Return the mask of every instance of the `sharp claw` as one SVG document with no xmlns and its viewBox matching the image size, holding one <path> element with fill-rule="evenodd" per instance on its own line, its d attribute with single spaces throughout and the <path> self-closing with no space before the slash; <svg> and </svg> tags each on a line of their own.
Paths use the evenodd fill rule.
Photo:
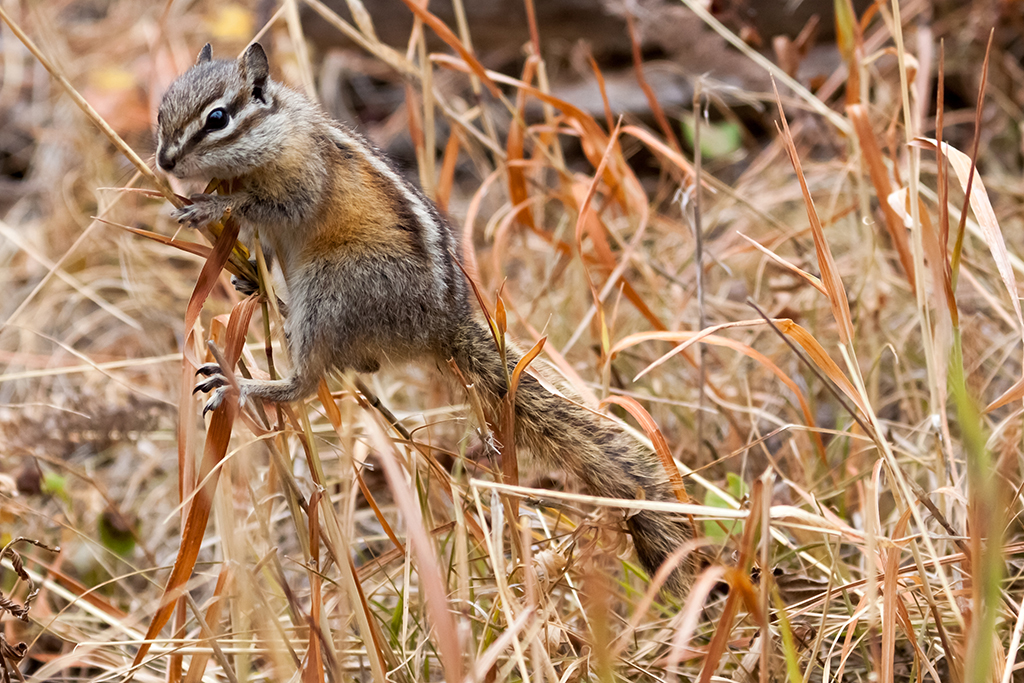
<svg viewBox="0 0 1024 683">
<path fill-rule="evenodd" d="M 203 417 L 209 412 L 217 409 L 222 404 L 225 390 L 223 387 L 215 390 L 205 405 L 202 413 Z"/>
<path fill-rule="evenodd" d="M 223 375 L 215 374 L 208 379 L 197 384 L 193 390 L 193 394 L 200 392 L 206 393 L 216 388 L 225 386 L 227 384 L 227 380 Z"/>
<path fill-rule="evenodd" d="M 220 367 L 215 363 L 208 363 L 199 367 L 196 372 L 196 376 L 202 375 L 207 377 L 221 373 Z"/>
</svg>

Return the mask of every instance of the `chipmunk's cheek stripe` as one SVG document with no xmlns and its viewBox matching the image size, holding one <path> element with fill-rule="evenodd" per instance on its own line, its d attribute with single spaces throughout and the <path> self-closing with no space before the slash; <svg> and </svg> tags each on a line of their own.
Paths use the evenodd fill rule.
<svg viewBox="0 0 1024 683">
<path fill-rule="evenodd" d="M 243 120 L 239 121 L 234 129 L 228 134 L 218 140 L 218 144 L 229 144 L 235 142 L 249 133 L 258 125 L 268 117 L 273 116 L 279 112 L 279 104 L 275 100 L 268 108 L 252 114 Z M 232 112 L 232 120 L 234 120 L 234 115 Z"/>
<path fill-rule="evenodd" d="M 179 157 L 183 157 L 187 155 L 191 152 L 206 138 L 210 131 L 209 131 L 204 128 L 198 131 L 194 135 L 190 137 L 182 147 L 180 152 Z"/>
</svg>

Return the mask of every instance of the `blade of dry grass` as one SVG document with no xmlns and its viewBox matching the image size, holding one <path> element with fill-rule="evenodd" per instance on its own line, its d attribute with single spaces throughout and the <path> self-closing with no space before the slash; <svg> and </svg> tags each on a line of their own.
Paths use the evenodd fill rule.
<svg viewBox="0 0 1024 683">
<path fill-rule="evenodd" d="M 673 635 L 669 651 L 666 660 L 666 667 L 668 671 L 667 681 L 671 682 L 677 679 L 677 668 L 682 656 L 692 639 L 698 626 L 707 600 L 711 593 L 719 584 L 727 572 L 726 568 L 719 566 L 713 566 L 701 573 L 697 578 L 689 592 L 687 599 L 680 612 L 681 620 Z"/>
<path fill-rule="evenodd" d="M 515 162 L 524 160 L 525 113 L 527 101 L 527 93 L 519 89 L 516 99 L 516 114 L 509 128 L 506 147 L 508 166 L 508 181 L 509 197 L 514 205 L 523 205 L 522 209 L 515 214 L 518 220 L 531 231 L 538 231 L 528 204 L 527 181 L 523 165 Z M 522 81 L 527 84 L 532 83 L 539 61 L 539 57 L 529 56 L 523 68 Z"/>
<path fill-rule="evenodd" d="M 892 242 L 895 247 L 901 264 L 912 289 L 916 287 L 913 259 L 910 244 L 903 222 L 885 199 L 892 193 L 888 171 L 885 165 L 880 147 L 871 127 L 866 108 L 860 104 L 847 105 L 847 115 L 853 124 L 859 146 L 868 170 L 871 181 L 874 186 L 884 218 L 884 223 Z"/>
<path fill-rule="evenodd" d="M 0 220 L 0 234 L 33 259 L 48 270 L 48 274 L 52 273 L 84 297 L 92 301 L 106 312 L 127 325 L 137 330 L 142 330 L 141 324 L 102 297 L 94 289 L 63 269 L 59 263 L 54 263 L 25 239 L 5 221 Z M 18 309 L 2 324 L 5 326 L 15 319 Z M 32 298 L 30 294 L 19 308 L 20 310 Z M 110 223 L 94 216 L 94 222 Z M 36 288 L 37 291 L 45 282 L 41 281 Z M 69 249 L 62 261 L 71 253 Z"/>
<path fill-rule="evenodd" d="M 237 386 L 229 369 L 238 361 L 234 355 L 229 366 L 226 358 L 218 359 L 234 391 L 228 392 L 223 403 L 214 412 L 207 434 L 202 463 L 198 475 L 201 488 L 192 496 L 182 532 L 181 544 L 171 573 L 166 584 L 160 606 L 154 615 L 145 637 L 146 642 L 141 645 L 133 660 L 130 677 L 144 661 L 152 642 L 170 619 L 178 598 L 194 568 L 204 536 L 221 470 L 218 466 L 227 453 L 233 424 L 238 413 Z M 232 312 L 233 333 L 243 338 L 255 306 L 255 299 L 249 299 L 235 306 Z M 227 232 L 215 247 L 214 253 L 206 267 L 219 271 L 235 240 L 235 236 Z M 240 350 L 241 342 L 233 345 Z M 229 336 L 229 343 L 235 341 Z M 180 454 L 186 457 L 191 454 Z"/>
<path fill-rule="evenodd" d="M 662 134 L 669 145 L 675 151 L 680 153 L 680 146 L 674 131 L 663 110 L 656 94 L 649 84 L 644 74 L 641 46 L 634 24 L 633 12 L 628 8 L 625 13 L 628 34 L 630 38 L 634 73 L 637 81 L 643 92 Z"/>
<path fill-rule="evenodd" d="M 226 601 L 225 595 L 229 595 L 232 588 L 232 573 L 230 568 L 226 565 L 221 568 L 213 594 L 213 599 L 208 608 L 205 615 L 205 624 L 211 629 L 220 622 L 221 613 Z M 208 653 L 197 653 L 192 657 L 185 675 L 182 680 L 183 683 L 200 683 L 205 673 L 210 657 Z M 216 634 L 212 632 L 203 634 L 209 639 L 212 646 L 216 646 Z M 228 668 L 224 667 L 225 672 L 230 672 Z"/>
<path fill-rule="evenodd" d="M 592 52 L 588 49 L 587 54 L 588 62 L 595 77 L 601 96 L 604 109 L 606 127 L 609 132 L 615 127 L 615 121 L 608 97 L 604 75 L 593 56 Z"/>
<path fill-rule="evenodd" d="M 762 532 L 760 515 L 762 510 L 761 500 L 764 493 L 762 480 L 758 479 L 752 484 L 750 496 L 750 515 L 744 523 L 742 536 L 739 542 L 739 555 L 735 567 L 728 569 L 725 574 L 725 578 L 730 587 L 726 602 L 715 628 L 700 672 L 699 683 L 709 683 L 718 667 L 725 651 L 734 627 L 734 622 L 744 601 L 742 596 L 754 594 L 750 584 L 749 571 L 756 553 L 758 531 Z"/>
<path fill-rule="evenodd" d="M 174 205 L 180 207 L 180 204 L 171 190 L 115 131 L 109 125 L 105 120 L 77 90 L 58 68 L 46 57 L 38 47 L 0 5 L 0 17 L 17 37 L 52 76 L 81 110 L 104 134 L 127 159 L 135 166 L 139 173 L 151 183 Z"/>
<path fill-rule="evenodd" d="M 707 328 L 699 332 L 649 332 L 630 335 L 616 343 L 609 352 L 612 356 L 632 346 L 645 341 L 666 341 L 680 344 L 643 370 L 635 379 L 639 379 L 651 369 L 692 344 L 699 342 L 732 348 L 761 363 L 780 379 L 797 397 L 808 425 L 813 427 L 814 423 L 809 403 L 797 384 L 773 362 L 761 353 L 747 345 L 715 334 L 719 330 L 737 327 L 756 326 L 766 324 L 764 320 L 749 320 L 723 324 Z M 814 338 L 800 326 L 788 319 L 776 319 L 771 321 L 804 348 L 821 371 L 851 398 L 859 408 L 864 409 L 855 387 Z"/>
<path fill-rule="evenodd" d="M 368 30 L 359 30 L 344 20 L 335 12 L 318 0 L 302 0 L 305 4 L 315 11 L 318 15 L 355 43 L 405 77 L 416 77 L 420 74 L 418 69 L 402 55 L 389 46 L 381 42 L 372 31 L 372 27 Z M 353 16 L 360 25 L 360 29 L 366 29 L 369 17 L 364 8 L 362 10 L 353 12 Z M 351 8 L 356 0 L 346 0 Z M 365 16 L 366 22 L 362 22 Z"/>
<path fill-rule="evenodd" d="M 774 262 L 806 281 L 823 295 L 827 297 L 828 295 L 827 291 L 819 278 L 803 270 L 786 260 L 776 254 L 756 241 L 741 233 L 737 233 L 740 237 L 748 242 L 755 248 Z"/>
<path fill-rule="evenodd" d="M 849 123 L 841 116 L 835 112 L 799 82 L 780 70 L 765 57 L 754 49 L 712 15 L 704 4 L 697 0 L 680 0 L 688 8 L 717 33 L 766 72 L 772 75 L 773 79 L 777 77 L 815 112 L 823 117 L 833 126 L 844 134 L 849 135 L 853 132 Z"/>
<path fill-rule="evenodd" d="M 385 533 L 397 549 L 403 553 L 405 552 L 404 546 L 398 538 L 369 488 L 368 488 L 355 463 L 352 463 L 354 475 L 360 490 L 373 511 L 375 516 Z M 326 382 L 322 380 L 318 386 L 317 395 L 331 424 L 339 438 L 344 442 L 344 437 L 341 413 L 331 394 Z"/>
<path fill-rule="evenodd" d="M 438 207 L 442 212 L 447 213 L 454 182 L 454 178 L 459 156 L 460 147 L 459 136 L 453 128 L 445 147 L 440 175 L 437 186 L 435 199 Z"/>
<path fill-rule="evenodd" d="M 992 43 L 994 35 L 994 27 L 990 33 L 982 68 L 982 73 L 979 82 L 979 91 L 976 105 L 970 169 L 966 174 L 967 178 L 965 193 L 965 202 L 960 212 L 960 218 L 952 255 L 952 278 L 955 285 L 957 281 L 966 223 L 967 205 L 970 201 L 973 207 L 974 198 L 971 189 L 976 174 L 975 170 L 978 157 L 978 152 L 982 127 L 982 118 Z M 976 207 L 974 212 L 978 217 L 978 211 Z"/>
<path fill-rule="evenodd" d="M 578 253 L 582 259 L 583 249 L 582 239 L 588 222 L 590 205 L 598 189 L 599 179 L 603 176 L 603 172 L 616 149 L 616 142 L 620 130 L 618 125 L 612 133 L 606 149 L 599 162 L 585 196 L 579 207 L 575 229 L 575 241 Z M 584 266 L 584 272 L 591 294 L 594 306 L 597 311 L 600 336 L 602 359 L 607 356 L 610 345 L 610 340 L 602 301 L 589 270 Z"/>
<path fill-rule="evenodd" d="M 450 47 L 456 51 L 464 62 L 488 89 L 494 97 L 500 98 L 500 91 L 490 77 L 488 73 L 473 54 L 451 30 L 439 19 L 433 14 L 413 0 L 402 0 L 415 16 L 434 31 L 436 35 Z"/>
<path fill-rule="evenodd" d="M 458 634 L 440 571 L 440 565 L 431 538 L 423 524 L 422 514 L 416 503 L 417 497 L 409 487 L 394 452 L 395 447 L 374 420 L 368 420 L 371 440 L 375 443 L 388 483 L 405 521 L 409 544 L 416 559 L 420 586 L 432 627 L 434 641 L 438 649 L 446 681 L 450 683 L 461 683 L 463 676 L 462 648 L 458 641 Z"/>
<path fill-rule="evenodd" d="M 646 409 L 633 398 L 626 396 L 610 396 L 602 401 L 602 407 L 609 404 L 619 405 L 638 421 L 648 437 L 654 445 L 654 449 L 658 456 L 678 500 L 683 503 L 691 502 L 687 494 L 683 482 L 673 458 L 667 442 L 657 424 Z"/>
<path fill-rule="evenodd" d="M 514 433 L 515 397 L 522 376 L 529 366 L 543 351 L 547 338 L 546 336 L 538 340 L 536 344 L 520 358 L 516 364 L 510 379 L 506 408 L 506 417 L 509 427 L 507 447 L 510 455 L 515 455 L 514 445 L 515 441 Z M 518 483 L 518 469 L 516 465 L 514 476 L 509 479 L 510 483 Z M 511 461 L 516 462 L 516 458 L 512 457 Z"/>
<path fill-rule="evenodd" d="M 845 345 L 852 343 L 854 332 L 846 292 L 812 200 L 796 147 L 786 119 L 781 100 L 773 81 L 773 86 L 780 114 L 781 128 L 776 124 L 783 141 L 800 184 L 808 217 L 812 231 L 822 281 L 827 291 L 830 304 L 837 327 L 841 343 Z"/>
<path fill-rule="evenodd" d="M 964 153 L 944 142 L 942 148 L 944 157 L 948 160 L 964 192 L 970 190 L 968 200 L 977 220 L 981 235 L 991 253 L 998 272 L 1008 295 L 1017 320 L 1019 329 L 1024 333 L 1024 320 L 1019 299 L 1016 279 L 1011 262 L 1009 253 L 997 218 L 983 181 L 974 166 L 974 161 Z M 929 138 L 915 138 L 910 144 L 920 147 L 935 150 L 937 144 L 936 140 Z"/>
<path fill-rule="evenodd" d="M 319 506 L 324 492 L 318 489 L 311 493 L 307 509 L 310 556 L 308 567 L 308 574 L 310 586 L 309 623 L 306 661 L 302 671 L 302 683 L 323 683 L 325 674 L 323 653 L 321 647 L 322 584 L 320 562 L 320 539 Z"/>
</svg>

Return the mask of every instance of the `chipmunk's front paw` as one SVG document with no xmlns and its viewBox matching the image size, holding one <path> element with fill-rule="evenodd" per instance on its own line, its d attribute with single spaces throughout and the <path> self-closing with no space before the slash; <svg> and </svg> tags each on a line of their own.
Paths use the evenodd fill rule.
<svg viewBox="0 0 1024 683">
<path fill-rule="evenodd" d="M 205 378 L 199 381 L 193 389 L 193 394 L 200 393 L 211 393 L 203 409 L 203 417 L 208 412 L 217 409 L 223 402 L 227 392 L 230 388 L 229 383 L 219 365 L 215 363 L 209 363 L 200 367 L 196 374 Z"/>
<path fill-rule="evenodd" d="M 172 216 L 178 223 L 197 228 L 221 220 L 226 212 L 230 209 L 230 201 L 223 196 L 198 193 L 189 197 L 192 203 L 174 211 Z"/>
<path fill-rule="evenodd" d="M 259 292 L 259 283 L 243 276 L 232 275 L 231 283 L 236 290 L 244 296 L 249 296 Z M 249 262 L 255 272 L 258 272 L 258 266 L 255 258 L 250 258 Z"/>
<path fill-rule="evenodd" d="M 260 292 L 258 283 L 241 276 L 231 276 L 231 285 L 241 294 L 246 297 Z"/>
</svg>

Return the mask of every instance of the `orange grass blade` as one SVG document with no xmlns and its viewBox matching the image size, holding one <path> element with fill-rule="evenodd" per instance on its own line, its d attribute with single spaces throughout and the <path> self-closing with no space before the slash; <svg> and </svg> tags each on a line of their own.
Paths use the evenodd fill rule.
<svg viewBox="0 0 1024 683">
<path fill-rule="evenodd" d="M 589 162 L 596 168 L 607 150 L 608 136 L 592 116 L 568 102 L 527 84 L 518 79 L 488 70 L 487 75 L 495 82 L 517 88 L 542 101 L 553 106 L 561 111 L 568 124 L 579 132 L 582 149 Z M 608 164 L 605 170 L 605 181 L 614 191 L 619 202 L 624 206 L 629 205 L 629 198 L 646 203 L 646 194 L 624 160 L 619 153 L 614 163 Z M 447 55 L 435 55 L 431 56 L 432 60 L 440 66 L 467 73 L 472 71 L 465 62 Z M 622 183 L 623 179 L 627 184 L 624 190 Z M 660 143 L 663 148 L 669 149 Z"/>
<path fill-rule="evenodd" d="M 691 345 L 699 341 L 708 344 L 722 346 L 733 349 L 762 364 L 790 389 L 796 396 L 807 427 L 814 427 L 815 423 L 810 405 L 799 386 L 771 360 L 749 345 L 714 334 L 717 330 L 730 327 L 751 326 L 765 323 L 759 320 L 751 320 L 714 326 L 701 331 L 665 332 L 648 332 L 631 335 L 618 342 L 610 351 L 612 355 L 643 341 L 669 341 L 680 345 L 654 363 L 658 364 L 672 355 L 683 352 Z M 852 391 L 852 385 L 838 369 L 838 367 L 804 330 L 788 319 L 773 320 L 787 335 L 793 327 L 803 332 L 824 356 L 846 384 Z M 818 447 L 819 457 L 824 458 L 824 445 L 819 434 L 814 431 L 814 438 Z M 806 342 L 791 334 L 803 347 Z"/>
<path fill-rule="evenodd" d="M 801 326 L 791 320 L 786 319 L 777 323 L 779 329 L 792 338 L 807 352 L 811 359 L 825 375 L 845 393 L 865 415 L 869 413 L 861 398 L 860 394 L 845 374 L 819 343 L 814 336 Z"/>
<path fill-rule="evenodd" d="M 845 289 L 832 256 L 830 248 L 825 238 L 822 226 L 814 206 L 793 138 L 788 126 L 781 99 L 773 78 L 773 87 L 780 114 L 781 128 L 776 124 L 786 148 L 800 184 L 815 245 L 822 282 L 829 294 L 829 300 L 837 326 L 841 342 L 848 345 L 853 339 L 853 325 Z"/>
<path fill-rule="evenodd" d="M 695 179 L 695 168 L 676 150 L 671 148 L 644 129 L 631 125 L 627 125 L 622 127 L 622 134 L 631 136 L 641 141 L 657 154 L 667 159 L 683 173 L 685 177 L 691 180 Z M 704 185 L 706 189 L 711 189 L 708 185 Z"/>
<path fill-rule="evenodd" d="M 547 337 L 543 337 L 524 355 L 518 361 L 509 379 L 509 385 L 507 394 L 503 403 L 503 427 L 501 437 L 504 441 L 504 447 L 502 453 L 502 475 L 505 482 L 514 485 L 519 485 L 519 467 L 515 431 L 515 402 L 516 394 L 522 375 L 541 352 Z M 519 499 L 512 498 L 507 500 L 513 520 L 519 518 Z M 497 302 L 501 315 L 502 335 L 504 338 L 505 312 L 504 303 L 499 295 Z"/>
<path fill-rule="evenodd" d="M 525 114 L 528 93 L 519 89 L 516 100 L 516 111 L 508 132 L 506 149 L 508 165 L 507 169 L 509 193 L 510 199 L 514 205 L 525 204 L 528 199 L 527 182 L 523 165 L 514 162 L 524 160 Z M 522 81 L 527 84 L 532 83 L 540 60 L 538 56 L 532 55 L 527 58 L 523 71 Z M 533 231 L 537 230 L 528 203 L 517 214 L 521 223 Z"/>
<path fill-rule="evenodd" d="M 751 238 L 741 233 L 736 233 L 742 238 L 752 245 L 756 249 L 777 264 L 795 274 L 803 279 L 816 289 L 823 295 L 827 296 L 827 292 L 819 278 L 803 270 L 781 257 Z"/>
<path fill-rule="evenodd" d="M 426 5 L 421 6 L 414 0 L 401 0 L 409 9 L 430 28 L 434 31 L 437 36 L 459 54 L 463 61 L 488 89 L 494 97 L 499 98 L 501 93 L 484 68 L 471 52 L 465 47 L 460 39 L 437 17 L 426 9 Z"/>
<path fill-rule="evenodd" d="M 886 200 L 892 192 L 888 171 L 885 165 L 881 149 L 871 127 L 866 108 L 858 103 L 847 106 L 847 115 L 853 123 L 858 142 L 885 219 L 884 223 L 897 253 L 912 292 L 916 291 L 913 257 L 906 229 L 903 222 Z"/>
<path fill-rule="evenodd" d="M 544 336 L 525 354 L 522 357 L 516 365 L 511 378 L 510 394 L 514 394 L 520 381 L 522 375 L 533 361 L 537 358 L 542 351 L 548 337 Z"/>
<path fill-rule="evenodd" d="M 443 213 L 447 214 L 450 197 L 454 181 L 454 176 L 458 160 L 460 148 L 459 135 L 452 129 L 444 150 L 441 170 L 436 189 L 436 204 Z"/>
<path fill-rule="evenodd" d="M 711 326 L 698 331 L 688 331 L 670 332 L 664 331 L 635 333 L 624 338 L 615 344 L 610 350 L 610 354 L 614 356 L 626 349 L 644 341 L 671 341 L 679 344 L 643 369 L 632 379 L 635 382 L 673 357 L 704 338 L 722 330 L 740 327 L 747 327 L 765 325 L 764 320 L 753 320 L 737 321 Z"/>
<path fill-rule="evenodd" d="M 643 61 L 640 42 L 637 37 L 632 11 L 628 8 L 625 13 L 629 37 L 631 42 L 633 65 L 637 82 L 640 86 L 651 108 L 652 113 L 664 137 L 668 142 L 671 148 L 677 152 L 681 151 L 679 143 L 654 91 L 646 80 L 643 68 Z"/>
<path fill-rule="evenodd" d="M 201 270 L 186 308 L 182 357 L 182 379 L 178 406 L 179 416 L 192 414 L 194 401 L 191 391 L 196 371 L 201 363 L 199 356 L 206 353 L 196 326 L 199 314 L 206 299 L 218 281 L 221 270 L 228 261 L 239 231 L 238 221 L 228 220 Z M 193 451 L 196 438 L 195 421 L 181 418 L 177 425 L 179 499 L 185 501 L 191 494 L 191 487 L 200 480 L 195 478 Z"/>
<path fill-rule="evenodd" d="M 987 413 L 1019 400 L 1024 399 L 1024 376 L 999 397 L 986 406 L 983 412 Z"/>
<path fill-rule="evenodd" d="M 124 225 L 117 224 L 100 218 L 95 219 L 112 226 L 119 227 L 127 231 L 165 245 L 174 247 L 184 252 L 192 254 L 207 259 L 212 251 L 211 247 L 199 243 L 189 242 L 178 240 L 153 232 Z M 230 270 L 231 265 L 228 261 L 224 266 Z"/>
<path fill-rule="evenodd" d="M 185 520 L 180 548 L 162 596 L 161 603 L 147 630 L 144 643 L 140 647 L 132 663 L 133 672 L 144 660 L 153 641 L 170 619 L 179 595 L 193 571 L 204 536 L 221 470 L 219 466 L 227 452 L 234 421 L 238 413 L 237 390 L 233 391 L 229 391 L 222 405 L 214 411 L 207 434 L 203 458 L 197 480 L 203 482 L 200 490 L 194 495 Z M 251 297 L 233 307 L 227 342 L 228 349 L 239 350 L 256 304 L 256 297 Z M 233 245 L 235 237 L 225 232 L 214 251 L 226 261 L 228 249 L 223 249 L 222 244 Z M 237 354 L 224 359 L 229 381 L 234 381 L 230 369 L 238 359 Z M 204 268 L 211 265 L 212 259 Z"/>
<path fill-rule="evenodd" d="M 631 397 L 613 395 L 603 400 L 601 406 L 612 404 L 621 406 L 636 419 L 650 439 L 667 475 L 678 500 L 683 503 L 690 502 L 681 476 L 673 458 L 668 445 L 659 427 L 647 410 L 637 401 Z"/>
<path fill-rule="evenodd" d="M 607 93 L 606 83 L 604 77 L 592 53 L 588 48 L 587 53 L 588 60 L 600 90 L 605 116 L 607 129 L 610 131 L 614 128 L 615 123 Z"/>
<path fill-rule="evenodd" d="M 761 502 L 764 490 L 763 481 L 759 478 L 753 482 L 750 497 L 750 514 L 744 523 L 743 533 L 739 546 L 739 558 L 736 566 L 726 571 L 726 580 L 730 587 L 725 606 L 715 628 L 700 674 L 699 683 L 710 683 L 729 642 L 735 619 L 744 600 L 743 596 L 752 592 L 749 575 L 749 569 L 756 552 L 757 544 L 755 533 L 762 525 L 761 515 L 763 510 Z M 762 590 L 768 582 L 767 574 L 763 579 Z M 745 584 L 741 590 L 740 584 Z"/>
<path fill-rule="evenodd" d="M 580 213 L 578 225 L 582 226 L 584 232 L 590 239 L 596 260 L 609 272 L 614 270 L 616 265 L 616 259 L 606 235 L 606 228 L 599 215 L 592 205 L 592 198 L 588 199 L 591 185 L 581 182 L 573 182 L 571 189 L 571 194 L 574 201 L 576 210 Z"/>
<path fill-rule="evenodd" d="M 610 138 L 604 154 L 603 154 L 584 198 L 580 205 L 575 230 L 575 239 L 578 252 L 582 260 L 583 254 L 582 239 L 587 223 L 590 205 L 596 193 L 602 173 L 616 148 L 616 142 L 620 130 L 617 125 Z M 610 345 L 602 300 L 584 261 L 584 271 L 597 313 L 601 337 L 601 357 L 606 358 Z"/>
</svg>

